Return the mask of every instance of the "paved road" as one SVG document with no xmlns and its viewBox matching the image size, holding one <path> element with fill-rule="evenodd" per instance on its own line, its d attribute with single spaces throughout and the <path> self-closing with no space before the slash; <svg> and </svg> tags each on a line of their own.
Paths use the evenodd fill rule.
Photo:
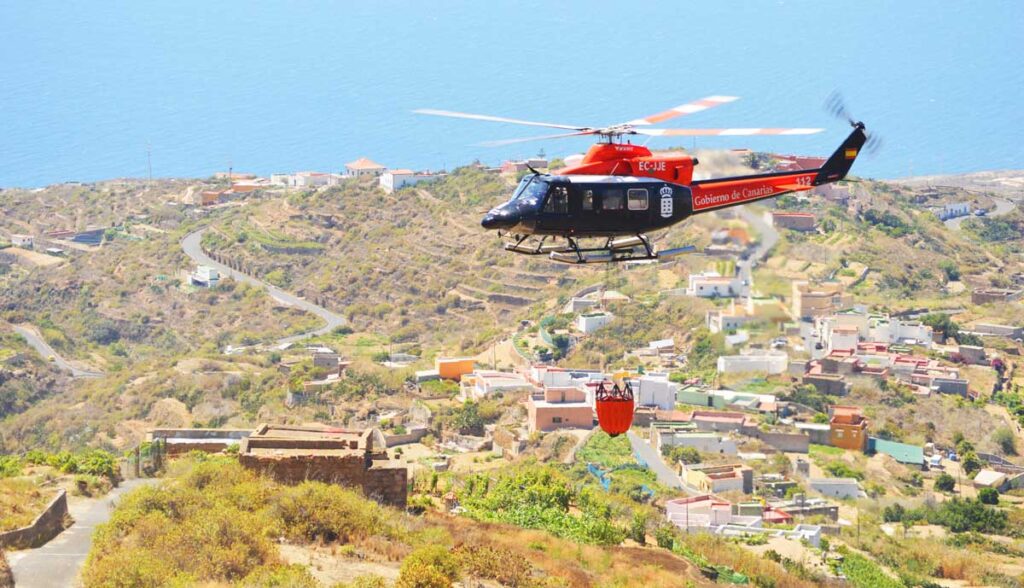
<svg viewBox="0 0 1024 588">
<path fill-rule="evenodd" d="M 993 197 L 995 205 L 994 209 L 986 214 L 987 217 L 999 216 L 1007 214 L 1013 210 L 1016 206 L 1013 202 L 1005 198 Z M 961 225 L 963 221 L 969 218 L 979 218 L 972 214 L 954 218 L 944 221 L 947 227 L 957 230 L 961 230 Z"/>
<path fill-rule="evenodd" d="M 110 519 L 116 499 L 126 492 L 143 485 L 154 483 L 155 479 L 137 479 L 124 482 L 105 497 L 97 500 L 78 502 L 69 505 L 70 514 L 75 520 L 74 524 L 48 543 L 39 548 L 7 553 L 17 588 L 68 588 L 78 584 L 77 578 L 91 547 L 94 527 Z"/>
<path fill-rule="evenodd" d="M 71 373 L 74 378 L 95 378 L 105 375 L 101 372 L 85 370 L 77 368 L 56 352 L 40 335 L 34 327 L 21 325 L 12 325 L 15 331 L 26 339 L 29 345 L 35 349 L 45 360 L 50 357 L 54 358 L 53 362 L 61 369 Z"/>
<path fill-rule="evenodd" d="M 745 281 L 743 296 L 748 296 L 753 282 L 753 269 L 756 264 L 766 257 L 779 240 L 779 232 L 758 213 L 744 206 L 736 208 L 738 214 L 760 234 L 760 241 L 758 245 L 748 258 L 739 260 L 737 264 L 740 276 Z"/>
<path fill-rule="evenodd" d="M 659 482 L 667 487 L 681 489 L 686 489 L 684 484 L 677 474 L 665 464 L 660 454 L 645 441 L 630 430 L 627 435 L 632 447 L 634 454 L 650 469 L 655 473 Z"/>
<path fill-rule="evenodd" d="M 202 236 L 206 229 L 202 228 L 189 234 L 181 242 L 182 250 L 197 264 L 204 265 L 216 268 L 224 276 L 228 276 L 237 281 L 264 287 L 271 296 L 280 302 L 291 305 L 316 315 L 325 320 L 325 325 L 313 331 L 280 339 L 277 343 L 283 345 L 299 341 L 303 339 L 328 333 L 337 327 L 346 324 L 347 320 L 342 316 L 246 274 L 237 271 L 214 260 L 204 253 L 200 245 Z"/>
</svg>

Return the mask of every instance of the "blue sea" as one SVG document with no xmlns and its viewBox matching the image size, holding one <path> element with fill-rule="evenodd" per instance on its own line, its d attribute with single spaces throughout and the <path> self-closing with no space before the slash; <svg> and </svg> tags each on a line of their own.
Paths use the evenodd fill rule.
<svg viewBox="0 0 1024 588">
<path fill-rule="evenodd" d="M 537 154 L 562 155 L 583 151 L 590 141 L 573 139 L 490 148 L 476 145 L 482 141 L 544 134 L 548 130 L 474 121 L 435 119 L 412 114 L 415 108 L 440 108 L 580 125 L 600 125 L 630 120 L 708 95 L 736 95 L 742 100 L 664 125 L 700 127 L 773 126 L 826 127 L 826 133 L 805 137 L 654 138 L 649 147 L 748 148 L 798 154 L 827 154 L 837 146 L 849 129 L 821 107 L 832 90 L 841 90 L 851 111 L 885 141 L 876 156 L 856 162 L 854 174 L 882 178 L 1024 167 L 1024 1 L 959 2 L 909 1 L 569 1 L 563 2 L 419 1 L 99 0 L 93 1 L 7 0 L 0 5 L 0 186 L 39 186 L 57 182 L 147 175 L 147 149 L 155 177 L 202 176 L 227 168 L 258 173 L 305 170 L 338 171 L 346 162 L 365 155 L 390 167 L 449 168 L 478 159 L 487 163 Z"/>
</svg>

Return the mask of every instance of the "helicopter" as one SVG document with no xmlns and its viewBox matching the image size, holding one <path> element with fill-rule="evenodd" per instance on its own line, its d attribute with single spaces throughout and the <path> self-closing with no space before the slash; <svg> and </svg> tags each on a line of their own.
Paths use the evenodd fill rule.
<svg viewBox="0 0 1024 588">
<path fill-rule="evenodd" d="M 806 135 L 824 131 L 817 128 L 662 129 L 651 125 L 734 101 L 736 96 L 711 96 L 650 116 L 604 127 L 575 126 L 434 109 L 420 109 L 413 112 L 421 114 L 561 129 L 562 133 L 483 143 L 493 146 L 566 137 L 597 136 L 598 140 L 579 161 L 554 173 L 541 173 L 535 170 L 523 177 L 508 201 L 488 211 L 481 221 L 482 227 L 512 239 L 504 243 L 507 251 L 528 255 L 548 255 L 552 261 L 574 264 L 664 260 L 696 250 L 689 246 L 657 251 L 648 233 L 669 227 L 695 215 L 802 191 L 844 179 L 868 139 L 864 124 L 846 116 L 853 130 L 820 168 L 698 180 L 692 178 L 698 158 L 685 154 L 655 156 L 646 146 L 634 144 L 624 138 L 635 136 L 711 136 Z M 601 239 L 595 246 L 582 243 L 580 239 Z M 841 105 L 832 107 L 836 115 L 847 113 Z"/>
</svg>

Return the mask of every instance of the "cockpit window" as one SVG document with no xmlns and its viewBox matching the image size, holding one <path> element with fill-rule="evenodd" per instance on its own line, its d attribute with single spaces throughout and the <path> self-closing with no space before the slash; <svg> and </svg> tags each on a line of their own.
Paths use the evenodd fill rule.
<svg viewBox="0 0 1024 588">
<path fill-rule="evenodd" d="M 541 179 L 534 173 L 523 178 L 512 196 L 511 201 L 527 198 L 535 198 L 538 200 L 542 199 L 548 190 L 548 183 Z"/>
<path fill-rule="evenodd" d="M 568 191 L 566 187 L 562 186 L 555 186 L 551 191 L 545 206 L 544 211 L 548 213 L 559 214 L 568 214 Z"/>
</svg>

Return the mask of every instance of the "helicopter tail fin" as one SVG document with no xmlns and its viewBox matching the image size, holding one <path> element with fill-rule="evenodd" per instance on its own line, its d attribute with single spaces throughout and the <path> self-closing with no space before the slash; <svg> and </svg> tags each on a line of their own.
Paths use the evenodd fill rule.
<svg viewBox="0 0 1024 588">
<path fill-rule="evenodd" d="M 853 125 L 854 129 L 851 133 L 820 169 L 813 182 L 815 186 L 844 179 L 867 140 L 864 124 L 859 122 Z"/>
</svg>

